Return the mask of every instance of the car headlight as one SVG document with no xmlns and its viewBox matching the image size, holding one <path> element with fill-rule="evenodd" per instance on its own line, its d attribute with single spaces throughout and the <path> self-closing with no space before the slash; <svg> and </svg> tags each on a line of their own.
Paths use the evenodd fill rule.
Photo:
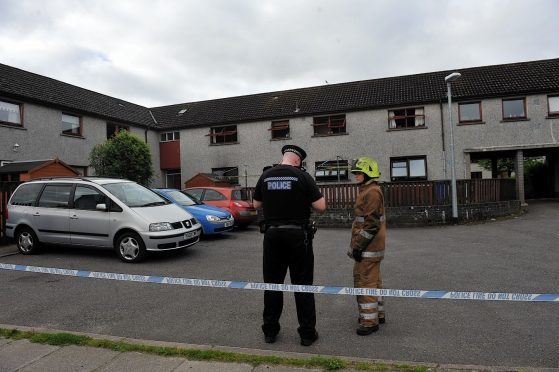
<svg viewBox="0 0 559 372">
<path fill-rule="evenodd" d="M 149 225 L 149 230 L 150 232 L 154 232 L 163 231 L 172 230 L 173 228 L 170 223 L 166 222 L 161 222 L 159 223 L 153 223 Z"/>
<path fill-rule="evenodd" d="M 216 216 L 212 215 L 206 215 L 206 219 L 210 222 L 219 222 L 220 220 L 220 218 Z"/>
</svg>

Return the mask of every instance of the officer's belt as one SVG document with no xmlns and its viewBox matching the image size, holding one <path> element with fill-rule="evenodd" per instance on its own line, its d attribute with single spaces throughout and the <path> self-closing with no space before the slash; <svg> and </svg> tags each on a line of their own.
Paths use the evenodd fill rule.
<svg viewBox="0 0 559 372">
<path fill-rule="evenodd" d="M 304 225 L 288 224 L 284 224 L 286 225 L 271 225 L 270 228 L 287 229 L 300 229 L 304 228 Z"/>
</svg>

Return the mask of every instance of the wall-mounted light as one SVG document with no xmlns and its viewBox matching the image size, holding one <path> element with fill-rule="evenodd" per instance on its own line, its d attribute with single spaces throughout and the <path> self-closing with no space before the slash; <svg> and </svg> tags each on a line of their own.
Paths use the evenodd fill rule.
<svg viewBox="0 0 559 372">
<path fill-rule="evenodd" d="M 12 145 L 12 149 L 14 152 L 18 152 L 20 148 L 20 145 L 18 143 L 14 143 L 13 147 Z"/>
</svg>

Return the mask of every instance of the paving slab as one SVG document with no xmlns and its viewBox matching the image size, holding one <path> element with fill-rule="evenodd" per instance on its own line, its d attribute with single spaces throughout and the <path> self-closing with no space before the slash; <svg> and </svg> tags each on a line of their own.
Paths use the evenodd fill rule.
<svg viewBox="0 0 559 372">
<path fill-rule="evenodd" d="M 278 372 L 308 372 L 310 371 L 321 372 L 324 370 L 322 369 L 311 369 L 298 367 L 280 366 L 276 365 L 272 366 L 266 365 L 260 365 L 260 366 L 255 367 L 254 372 L 271 372 L 269 371 Z"/>
<path fill-rule="evenodd" d="M 226 363 L 203 361 L 192 361 L 186 360 L 177 368 L 172 372 L 204 372 L 208 371 L 217 372 L 249 372 L 253 371 L 254 367 L 248 364 L 234 363 Z"/>
<path fill-rule="evenodd" d="M 116 358 L 120 353 L 115 351 L 99 348 L 70 345 L 59 349 L 35 362 L 18 371 L 25 372 L 39 371 L 46 372 L 57 372 L 92 371 L 107 364 L 112 360 Z"/>
<path fill-rule="evenodd" d="M 8 343 L 12 341 L 1 337 L 0 338 L 0 348 L 4 345 L 8 344 Z"/>
<path fill-rule="evenodd" d="M 0 372 L 9 371 L 15 371 L 37 361 L 59 349 L 60 347 L 56 346 L 32 343 L 27 340 L 18 340 L 9 343 L 0 348 Z"/>
<path fill-rule="evenodd" d="M 184 358 L 170 357 L 166 357 L 136 352 L 126 352 L 119 355 L 108 364 L 96 370 L 96 372 L 115 371 L 153 372 L 168 372 L 173 371 L 184 362 Z"/>
</svg>

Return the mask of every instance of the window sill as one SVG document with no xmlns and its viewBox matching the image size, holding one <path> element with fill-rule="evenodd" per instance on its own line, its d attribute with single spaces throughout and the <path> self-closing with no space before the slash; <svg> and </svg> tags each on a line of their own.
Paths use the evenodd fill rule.
<svg viewBox="0 0 559 372">
<path fill-rule="evenodd" d="M 15 129 L 23 130 L 27 130 L 26 128 L 21 125 L 8 123 L 9 122 L 0 122 L 0 127 L 10 128 Z"/>
<path fill-rule="evenodd" d="M 549 115 L 544 118 L 548 119 L 559 119 L 559 114 L 549 114 Z"/>
<path fill-rule="evenodd" d="M 62 137 L 75 138 L 80 139 L 84 139 L 86 138 L 81 135 L 73 135 L 65 134 L 61 133 L 60 136 Z"/>
<path fill-rule="evenodd" d="M 512 118 L 510 119 L 503 119 L 500 121 L 501 123 L 512 122 L 529 121 L 531 120 L 528 118 Z"/>
<path fill-rule="evenodd" d="M 460 126 L 479 125 L 486 124 L 486 122 L 484 121 L 474 121 L 470 122 L 461 122 L 456 125 Z"/>
<path fill-rule="evenodd" d="M 289 137 L 284 137 L 282 138 L 271 138 L 270 141 L 277 141 L 290 140 L 293 138 Z"/>
<path fill-rule="evenodd" d="M 402 131 L 415 130 L 428 129 L 428 127 L 424 126 L 421 126 L 419 127 L 400 128 L 392 128 L 387 129 L 387 132 L 395 132 Z"/>
<path fill-rule="evenodd" d="M 342 133 L 338 133 L 326 134 L 314 134 L 310 137 L 331 137 L 347 135 L 349 134 L 346 132 Z"/>
<path fill-rule="evenodd" d="M 232 145 L 239 144 L 239 142 L 230 142 L 226 143 L 221 143 L 211 144 L 208 146 L 217 146 Z"/>
</svg>

